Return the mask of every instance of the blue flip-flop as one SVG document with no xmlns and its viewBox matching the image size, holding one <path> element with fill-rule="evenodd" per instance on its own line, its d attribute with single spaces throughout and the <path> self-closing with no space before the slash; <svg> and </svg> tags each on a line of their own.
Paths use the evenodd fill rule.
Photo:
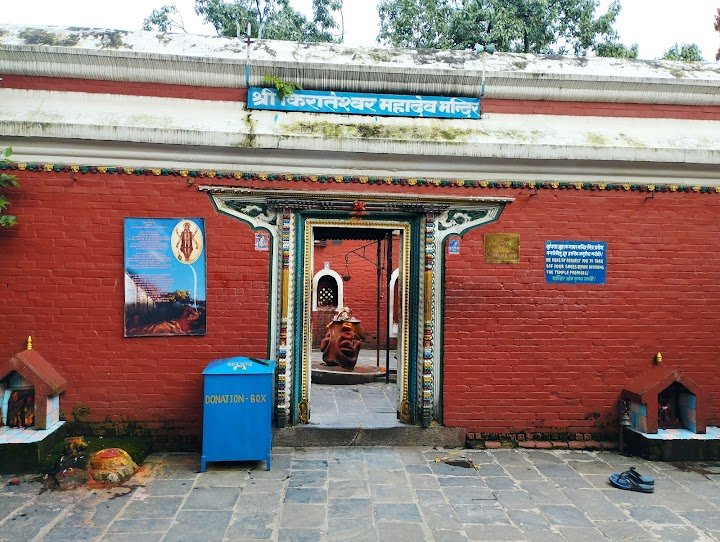
<svg viewBox="0 0 720 542">
<path fill-rule="evenodd" d="M 624 473 L 615 473 L 610 475 L 609 480 L 611 485 L 617 488 L 625 490 L 636 491 L 644 493 L 654 493 L 654 485 L 642 484 L 638 482 L 632 477 Z"/>
<path fill-rule="evenodd" d="M 630 467 L 630 469 L 621 474 L 628 476 L 632 478 L 637 482 L 641 484 L 650 485 L 654 485 L 654 478 L 647 476 L 641 475 L 634 467 Z"/>
</svg>

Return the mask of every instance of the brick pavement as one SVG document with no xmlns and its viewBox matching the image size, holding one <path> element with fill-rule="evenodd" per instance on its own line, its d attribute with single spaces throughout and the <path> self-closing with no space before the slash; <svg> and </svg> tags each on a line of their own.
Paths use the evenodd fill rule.
<svg viewBox="0 0 720 542">
<path fill-rule="evenodd" d="M 272 471 L 264 471 L 264 464 L 244 463 L 210 464 L 207 473 L 198 474 L 199 456 L 192 454 L 159 454 L 148 457 L 141 472 L 123 486 L 109 489 L 80 489 L 64 492 L 40 492 L 41 483 L 33 476 L 0 477 L 0 540 L 5 541 L 194 541 L 239 541 L 262 540 L 293 541 L 437 541 L 525 540 L 530 541 L 658 540 L 687 541 L 720 540 L 720 464 L 694 465 L 687 471 L 670 464 L 647 462 L 613 453 L 560 450 L 448 450 L 414 447 L 273 448 Z M 643 494 L 613 489 L 607 482 L 609 474 L 633 466 L 656 479 L 656 493 Z M 435 458 L 464 456 L 476 463 L 477 469 L 452 466 Z M 18 485 L 9 485 L 11 477 L 21 480 Z"/>
</svg>

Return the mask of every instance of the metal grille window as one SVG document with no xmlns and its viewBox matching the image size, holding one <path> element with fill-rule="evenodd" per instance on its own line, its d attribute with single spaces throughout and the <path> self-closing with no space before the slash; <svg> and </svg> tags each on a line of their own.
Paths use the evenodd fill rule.
<svg viewBox="0 0 720 542">
<path fill-rule="evenodd" d="M 337 281 L 332 277 L 327 275 L 320 278 L 318 285 L 317 296 L 317 307 L 338 307 L 338 300 Z"/>
</svg>

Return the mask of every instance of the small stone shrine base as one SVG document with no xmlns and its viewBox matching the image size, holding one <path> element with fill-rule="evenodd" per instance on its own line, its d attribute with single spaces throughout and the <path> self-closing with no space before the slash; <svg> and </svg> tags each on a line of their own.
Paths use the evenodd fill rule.
<svg viewBox="0 0 720 542">
<path fill-rule="evenodd" d="M 624 434 L 625 442 L 625 451 L 633 455 L 637 455 L 649 460 L 670 461 L 715 461 L 720 460 L 720 428 L 708 426 L 704 434 L 694 433 L 686 429 L 658 429 L 657 433 L 643 433 L 633 429 L 627 429 Z"/>
<path fill-rule="evenodd" d="M 374 366 L 357 364 L 352 371 L 338 366 L 328 366 L 321 362 L 312 362 L 312 382 L 317 384 L 348 385 L 361 384 L 373 382 L 385 377 L 385 369 Z"/>
<path fill-rule="evenodd" d="M 38 430 L 31 428 L 13 428 L 6 426 L 0 426 L 0 473 L 9 474 L 40 473 L 44 461 L 58 442 L 65 438 L 67 432 L 64 421 L 60 421 L 43 430 Z"/>
</svg>

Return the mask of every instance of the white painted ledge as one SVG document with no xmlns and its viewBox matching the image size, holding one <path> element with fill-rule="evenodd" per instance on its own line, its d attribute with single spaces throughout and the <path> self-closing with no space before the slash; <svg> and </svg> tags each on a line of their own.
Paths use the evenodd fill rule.
<svg viewBox="0 0 720 542">
<path fill-rule="evenodd" d="M 683 166 L 684 176 L 718 178 L 712 171 L 720 161 L 720 121 L 487 114 L 480 120 L 409 119 L 345 115 L 246 111 L 241 103 L 181 99 L 6 89 L 0 89 L 0 145 L 13 144 L 16 160 L 32 159 L 22 154 L 23 140 L 40 138 L 59 149 L 70 141 L 86 141 L 87 153 L 73 161 L 82 163 L 150 166 L 159 162 L 194 164 L 196 159 L 213 167 L 263 169 L 267 162 L 280 169 L 295 167 L 295 156 L 311 153 L 328 159 L 316 163 L 314 172 L 332 162 L 334 156 L 367 163 L 367 171 L 378 168 L 372 161 L 412 158 L 421 162 L 460 160 L 469 170 L 467 178 L 485 177 L 489 172 L 476 170 L 480 163 L 504 164 L 504 174 L 521 174 L 521 164 L 554 162 L 570 169 L 584 163 L 615 167 L 635 164 L 628 170 Z M 151 163 L 132 164 L 128 154 L 90 151 L 102 142 L 139 146 L 192 147 L 195 159 L 156 154 Z M 286 155 L 285 162 L 272 156 L 273 152 Z M 223 158 L 217 161 L 204 159 L 212 155 Z M 514 173 L 511 164 L 518 163 Z M 32 157 L 37 162 L 43 155 Z M 46 149 L 48 161 L 52 153 Z"/>
</svg>

